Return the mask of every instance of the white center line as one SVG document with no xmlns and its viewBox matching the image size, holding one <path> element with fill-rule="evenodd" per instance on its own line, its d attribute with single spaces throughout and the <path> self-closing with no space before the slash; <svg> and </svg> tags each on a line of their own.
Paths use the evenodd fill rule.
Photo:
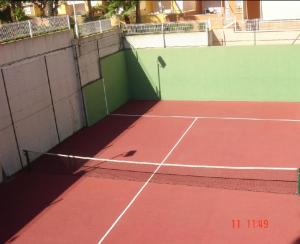
<svg viewBox="0 0 300 244">
<path fill-rule="evenodd" d="M 194 118 L 193 122 L 192 122 L 179 139 L 164 158 L 159 165 L 151 175 L 148 179 L 139 190 L 125 208 L 121 213 L 116 219 L 110 227 L 102 237 L 99 241 L 98 244 L 101 244 L 105 239 L 108 235 L 113 229 L 122 217 L 133 204 L 136 200 L 138 197 L 146 187 L 154 176 L 165 162 L 168 158 L 185 136 L 195 123 L 197 120 L 197 118 Z"/>
</svg>

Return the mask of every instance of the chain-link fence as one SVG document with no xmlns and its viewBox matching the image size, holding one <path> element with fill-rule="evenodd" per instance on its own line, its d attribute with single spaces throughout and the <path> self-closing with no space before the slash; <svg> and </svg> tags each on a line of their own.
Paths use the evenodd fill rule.
<svg viewBox="0 0 300 244">
<path fill-rule="evenodd" d="M 209 25 L 207 21 L 202 22 L 194 21 L 190 21 L 188 22 L 180 22 L 158 23 L 136 24 L 123 24 L 122 23 L 121 28 L 125 35 L 130 35 L 151 34 L 160 33 L 164 32 L 165 33 L 172 33 L 193 32 L 203 32 L 207 31 Z"/>
<path fill-rule="evenodd" d="M 111 24 L 111 20 L 109 19 L 105 19 L 103 20 L 94 21 L 83 23 L 78 25 L 78 33 L 80 37 L 87 36 L 99 33 L 110 30 L 113 28 Z"/>
<path fill-rule="evenodd" d="M 31 20 L 2 25 L 0 25 L 0 42 L 4 42 L 18 39 L 27 37 L 31 37 L 42 34 L 52 32 L 68 29 L 70 29 L 70 25 L 69 16 L 55 16 L 57 17 L 43 18 L 36 18 Z"/>
<path fill-rule="evenodd" d="M 300 20 L 271 20 L 251 19 L 247 19 L 240 21 L 236 21 L 235 26 L 235 31 L 251 31 L 249 32 L 256 31 L 281 31 L 296 30 L 300 30 Z"/>
</svg>

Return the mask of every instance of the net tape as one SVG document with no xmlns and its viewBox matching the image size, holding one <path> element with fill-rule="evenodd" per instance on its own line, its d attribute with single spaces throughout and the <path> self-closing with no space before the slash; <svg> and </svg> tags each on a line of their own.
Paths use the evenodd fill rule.
<svg viewBox="0 0 300 244">
<path fill-rule="evenodd" d="M 158 166 L 162 166 L 152 179 L 150 183 L 206 187 L 224 189 L 274 193 L 285 194 L 297 194 L 299 190 L 299 172 L 298 168 L 279 167 L 233 166 L 205 165 L 191 164 L 181 164 L 165 163 L 161 165 L 160 163 L 135 161 L 89 157 L 55 153 L 42 153 L 27 151 L 28 159 L 34 172 L 38 172 L 58 174 L 67 174 L 81 177 L 86 176 L 95 177 L 118 180 L 146 181 Z"/>
</svg>

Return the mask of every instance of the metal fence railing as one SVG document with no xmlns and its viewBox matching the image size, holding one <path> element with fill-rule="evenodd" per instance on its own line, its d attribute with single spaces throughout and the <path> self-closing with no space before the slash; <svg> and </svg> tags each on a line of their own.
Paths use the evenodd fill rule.
<svg viewBox="0 0 300 244">
<path fill-rule="evenodd" d="M 158 23 L 136 24 L 122 24 L 121 27 L 122 30 L 125 35 L 152 34 L 159 33 L 170 33 L 191 32 L 204 32 L 208 30 L 209 25 L 208 21 L 201 22 L 195 21 L 191 21 L 187 22 L 178 22 Z"/>
<path fill-rule="evenodd" d="M 235 23 L 235 31 L 251 31 L 281 31 L 296 30 L 300 30 L 300 20 L 271 20 L 251 19 L 245 19 L 247 20 L 237 21 Z"/>
<path fill-rule="evenodd" d="M 1 25 L 0 26 L 0 42 L 4 42 L 18 39 L 27 37 L 31 37 L 42 34 L 52 32 L 68 29 L 70 29 L 70 25 L 69 16 L 55 16 L 57 17 L 41 18 L 36 18 L 31 20 Z"/>
<path fill-rule="evenodd" d="M 87 36 L 94 34 L 101 33 L 105 31 L 111 30 L 113 28 L 111 24 L 111 20 L 109 19 L 105 19 L 103 20 L 94 21 L 83 23 L 78 25 L 78 34 L 80 37 Z"/>
</svg>

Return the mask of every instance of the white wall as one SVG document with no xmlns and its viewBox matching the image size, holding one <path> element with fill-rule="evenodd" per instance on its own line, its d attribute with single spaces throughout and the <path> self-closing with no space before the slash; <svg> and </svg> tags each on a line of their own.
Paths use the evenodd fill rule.
<svg viewBox="0 0 300 244">
<path fill-rule="evenodd" d="M 137 35 L 125 36 L 124 44 L 125 48 L 160 48 L 165 46 L 168 47 L 177 47 L 200 46 L 208 46 L 208 32 L 191 32 L 189 33 L 177 33 L 157 34 Z"/>
<path fill-rule="evenodd" d="M 244 46 L 263 45 L 282 45 L 280 44 L 289 45 L 293 45 L 300 44 L 299 31 L 295 30 L 285 31 L 262 31 L 254 33 L 252 32 L 236 32 L 232 29 L 216 29 L 212 31 L 215 37 L 214 43 L 217 39 L 220 45 L 229 46 L 239 46 L 246 45 Z"/>
<path fill-rule="evenodd" d="M 270 20 L 289 19 L 300 19 L 300 1 L 261 1 L 262 18 L 265 20 Z"/>
</svg>

